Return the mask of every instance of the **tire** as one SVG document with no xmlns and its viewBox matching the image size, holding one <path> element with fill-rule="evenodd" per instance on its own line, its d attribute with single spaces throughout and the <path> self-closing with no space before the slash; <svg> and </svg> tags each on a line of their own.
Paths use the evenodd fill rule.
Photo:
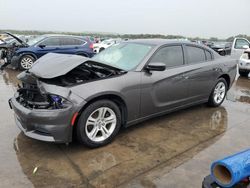
<svg viewBox="0 0 250 188">
<path fill-rule="evenodd" d="M 99 51 L 99 53 L 103 51 L 104 50 L 106 49 L 104 48 L 100 48 Z"/>
<path fill-rule="evenodd" d="M 220 106 L 223 102 L 226 96 L 227 90 L 228 90 L 228 86 L 226 80 L 224 78 L 220 78 L 220 80 L 219 78 L 211 93 L 208 100 L 208 105 L 212 107 L 216 107 Z"/>
<path fill-rule="evenodd" d="M 93 148 L 100 147 L 106 145 L 112 141 L 117 134 L 120 129 L 121 125 L 121 113 L 118 106 L 113 102 L 109 100 L 100 100 L 90 104 L 81 114 L 78 121 L 76 131 L 77 140 L 81 143 L 88 147 Z"/>
<path fill-rule="evenodd" d="M 36 59 L 32 56 L 30 55 L 24 55 L 20 58 L 19 65 L 19 69 L 22 70 L 26 70 L 30 69 L 33 65 Z"/>
<path fill-rule="evenodd" d="M 244 77 L 248 77 L 249 72 L 241 71 L 239 69 L 239 72 L 240 76 Z"/>
</svg>

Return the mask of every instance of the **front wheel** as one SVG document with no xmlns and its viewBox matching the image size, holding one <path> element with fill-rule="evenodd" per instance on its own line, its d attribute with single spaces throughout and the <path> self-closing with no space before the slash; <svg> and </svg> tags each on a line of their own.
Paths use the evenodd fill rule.
<svg viewBox="0 0 250 188">
<path fill-rule="evenodd" d="M 22 56 L 20 60 L 19 67 L 21 70 L 25 70 L 30 69 L 33 65 L 35 61 L 35 58 L 33 56 L 29 55 L 26 55 Z"/>
<path fill-rule="evenodd" d="M 217 107 L 221 105 L 223 102 L 226 96 L 227 90 L 228 88 L 227 83 L 224 78 L 220 78 L 217 82 L 211 93 L 208 101 L 208 105 L 213 107 Z"/>
<path fill-rule="evenodd" d="M 102 146 L 107 144 L 111 142 L 118 132 L 121 126 L 121 113 L 118 106 L 113 102 L 109 100 L 101 100 L 93 103 L 88 106 L 82 113 L 77 124 L 77 138 L 79 142 L 89 147 L 94 148 Z"/>
</svg>

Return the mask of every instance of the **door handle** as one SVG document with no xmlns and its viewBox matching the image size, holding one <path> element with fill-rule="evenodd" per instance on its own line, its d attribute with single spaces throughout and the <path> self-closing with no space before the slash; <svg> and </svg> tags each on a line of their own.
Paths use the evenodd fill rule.
<svg viewBox="0 0 250 188">
<path fill-rule="evenodd" d="M 211 70 L 216 71 L 220 71 L 220 68 L 214 68 Z"/>
<path fill-rule="evenodd" d="M 189 76 L 179 75 L 181 76 L 177 76 L 172 79 L 177 80 L 189 79 Z"/>
</svg>

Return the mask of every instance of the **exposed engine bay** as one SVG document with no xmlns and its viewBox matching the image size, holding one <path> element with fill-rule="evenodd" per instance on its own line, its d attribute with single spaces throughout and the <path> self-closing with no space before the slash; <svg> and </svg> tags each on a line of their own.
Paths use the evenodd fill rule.
<svg viewBox="0 0 250 188">
<path fill-rule="evenodd" d="M 126 73 L 125 71 L 122 71 L 115 68 L 114 69 L 106 68 L 108 67 L 98 65 L 92 62 L 85 62 L 70 71 L 64 75 L 59 76 L 54 78 L 38 78 L 34 75 L 28 71 L 23 72 L 18 75 L 18 79 L 22 81 L 22 83 L 18 90 L 18 96 L 16 99 L 21 105 L 29 109 L 55 109 L 66 108 L 70 105 L 70 101 L 60 96 L 43 93 L 41 93 L 39 88 L 37 84 L 37 81 L 44 83 L 58 86 L 67 87 L 73 86 L 78 84 L 82 84 L 87 82 L 94 81 L 120 75 Z"/>
<path fill-rule="evenodd" d="M 12 44 L 8 44 L 2 45 L 4 44 L 0 45 L 1 56 L 0 59 L 4 59 L 6 58 L 8 63 L 9 62 L 10 62 L 16 50 L 17 50 L 22 47 L 25 47 L 21 44 L 13 43 Z"/>
<path fill-rule="evenodd" d="M 94 81 L 100 79 L 102 79 L 121 74 L 125 73 L 123 72 L 125 71 L 121 71 L 104 67 L 99 65 L 97 65 L 91 62 L 87 62 L 81 65 L 80 65 L 72 70 L 66 74 L 55 78 L 49 79 L 45 79 L 41 78 L 40 80 L 46 83 L 53 84 L 66 87 L 68 86 L 72 86 L 77 84 L 81 84 L 90 81 Z"/>
</svg>

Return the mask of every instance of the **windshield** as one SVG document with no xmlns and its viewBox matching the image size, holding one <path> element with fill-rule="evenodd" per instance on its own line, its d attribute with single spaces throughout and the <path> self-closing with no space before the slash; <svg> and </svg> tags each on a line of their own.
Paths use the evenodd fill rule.
<svg viewBox="0 0 250 188">
<path fill-rule="evenodd" d="M 106 49 L 92 58 L 93 59 L 97 61 L 99 61 L 105 64 L 113 66 L 127 71 L 132 69 L 139 65 L 139 64 L 149 52 L 152 48 L 153 47 L 149 45 L 130 43 L 121 43 L 112 46 Z"/>
<path fill-rule="evenodd" d="M 27 43 L 30 47 L 31 46 L 44 39 L 45 38 L 47 37 L 43 35 L 39 36 L 38 36 L 34 38 L 29 40 Z"/>
</svg>

